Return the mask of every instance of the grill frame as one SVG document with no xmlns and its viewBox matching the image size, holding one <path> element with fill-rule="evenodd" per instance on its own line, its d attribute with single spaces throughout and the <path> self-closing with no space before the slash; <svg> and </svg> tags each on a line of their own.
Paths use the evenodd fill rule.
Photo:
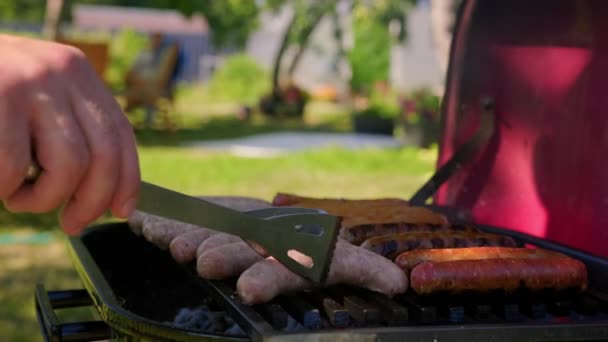
<svg viewBox="0 0 608 342">
<path fill-rule="evenodd" d="M 86 245 L 82 240 L 94 233 L 117 229 L 129 231 L 127 223 L 110 223 L 88 228 L 80 237 L 69 237 L 69 254 L 86 290 L 89 294 L 93 304 L 102 320 L 111 327 L 113 334 L 112 338 L 116 338 L 122 335 L 144 339 L 150 339 L 187 342 L 194 341 L 224 341 L 228 342 L 245 341 L 250 339 L 193 332 L 174 328 L 160 322 L 143 317 L 124 308 L 103 275 Z"/>
<path fill-rule="evenodd" d="M 102 320 L 110 326 L 114 339 L 124 336 L 142 339 L 160 339 L 174 341 L 243 341 L 247 340 L 260 341 L 313 341 L 338 340 L 361 341 L 401 341 L 405 339 L 415 341 L 431 341 L 435 340 L 448 341 L 486 341 L 490 338 L 496 341 L 555 341 L 608 339 L 608 310 L 600 316 L 602 320 L 561 323 L 506 323 L 440 324 L 372 327 L 366 328 L 325 329 L 302 332 L 286 332 L 274 329 L 270 323 L 259 314 L 259 307 L 255 309 L 241 304 L 228 282 L 210 281 L 199 278 L 191 266 L 174 267 L 188 274 L 191 280 L 197 282 L 205 293 L 231 316 L 247 334 L 247 338 L 232 337 L 182 330 L 142 316 L 123 307 L 95 261 L 94 257 L 84 241 L 96 234 L 111 234 L 119 231 L 125 234 L 131 234 L 125 223 L 112 223 L 89 228 L 81 237 L 70 237 L 69 250 L 77 270 L 90 297 Z M 566 253 L 586 263 L 589 269 L 591 293 L 601 296 L 604 304 L 608 304 L 608 260 L 597 257 L 540 239 L 534 238 L 524 234 L 493 227 L 481 227 L 487 230 L 512 236 L 523 242 Z M 167 258 L 171 258 L 168 252 L 161 252 L 166 254 Z M 410 295 L 410 299 L 417 297 Z"/>
</svg>

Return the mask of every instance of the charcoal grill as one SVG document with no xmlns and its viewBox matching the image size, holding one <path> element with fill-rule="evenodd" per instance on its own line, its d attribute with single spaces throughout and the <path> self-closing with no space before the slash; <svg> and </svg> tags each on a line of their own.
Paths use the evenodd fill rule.
<svg viewBox="0 0 608 342">
<path fill-rule="evenodd" d="M 595 341 L 608 340 L 608 260 L 519 233 L 491 227 L 480 228 L 513 236 L 522 244 L 531 244 L 565 253 L 585 262 L 589 269 L 590 289 L 584 293 L 565 291 L 559 292 L 471 295 L 449 296 L 445 295 L 427 296 L 403 295 L 392 299 L 364 290 L 341 286 L 280 297 L 269 303 L 252 307 L 241 304 L 235 293 L 234 281 L 209 281 L 197 277 L 194 265 L 177 266 L 169 254 L 131 233 L 125 223 L 116 223 L 89 228 L 81 237 L 70 238 L 70 251 L 86 290 L 48 292 L 40 285 L 36 294 L 37 312 L 46 337 L 55 341 L 85 341 L 107 338 L 116 340 L 229 341 L 251 340 L 256 341 L 312 341 L 341 339 L 351 341 L 561 341 L 582 340 Z M 202 305 L 225 318 L 209 331 L 191 330 L 173 322 L 181 308 L 195 308 Z M 54 309 L 93 304 L 103 321 L 59 324 Z M 226 333 L 233 321 L 238 327 Z"/>
<path fill-rule="evenodd" d="M 551 341 L 608 341 L 608 260 L 597 255 L 608 256 L 607 212 L 605 158 L 583 158 L 576 152 L 608 147 L 606 120 L 607 96 L 595 92 L 605 88 L 606 50 L 608 3 L 604 0 L 514 0 L 499 2 L 463 1 L 452 45 L 444 107 L 438 172 L 413 198 L 418 205 L 435 194 L 435 209 L 444 210 L 455 219 L 472 219 L 481 230 L 508 235 L 523 245 L 531 245 L 561 252 L 585 262 L 589 273 L 589 289 L 583 293 L 572 291 L 530 293 L 523 291 L 507 295 L 503 293 L 419 296 L 410 293 L 392 298 L 364 290 L 342 286 L 279 297 L 270 303 L 250 307 L 241 304 L 234 292 L 234 281 L 209 281 L 198 278 L 193 265 L 178 266 L 168 254 L 131 233 L 123 222 L 89 228 L 82 236 L 70 239 L 70 251 L 85 288 L 71 291 L 48 291 L 40 284 L 36 290 L 36 311 L 45 337 L 54 341 L 116 340 L 221 341 Z M 529 166 L 520 166 L 534 180 L 525 184 L 509 178 L 502 165 L 518 148 L 537 144 L 536 157 L 517 156 Z M 54 310 L 92 304 L 103 321 L 59 323 Z M 186 307 L 200 313 L 206 327 L 197 329 L 178 319 Z M 540 59 L 547 65 L 568 67 L 554 70 L 546 82 L 531 61 Z M 541 211 L 541 199 L 551 215 L 546 222 L 535 221 Z M 569 195 L 581 206 L 578 211 L 560 203 Z M 567 112 L 580 112 L 580 120 L 567 120 Z M 482 97 L 492 108 L 476 109 Z M 507 207 L 520 214 L 504 216 L 502 209 Z M 542 187 L 532 189 L 524 187 L 535 183 Z M 463 217 L 463 209 L 472 215 Z"/>
</svg>

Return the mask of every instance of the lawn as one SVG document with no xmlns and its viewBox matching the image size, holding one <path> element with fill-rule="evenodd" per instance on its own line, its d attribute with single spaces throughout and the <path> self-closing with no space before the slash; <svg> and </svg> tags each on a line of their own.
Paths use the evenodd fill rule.
<svg viewBox="0 0 608 342">
<path fill-rule="evenodd" d="M 350 151 L 332 148 L 267 159 L 251 159 L 178 146 L 179 142 L 236 136 L 288 129 L 323 131 L 343 130 L 344 118 L 337 114 L 309 117 L 303 122 L 272 122 L 260 119 L 247 124 L 225 116 L 196 122 L 188 115 L 189 125 L 177 133 L 153 131 L 138 132 L 142 173 L 145 180 L 191 194 L 204 195 L 240 195 L 271 199 L 276 192 L 282 191 L 314 196 L 368 197 L 393 196 L 407 198 L 431 175 L 437 151 L 412 148 L 381 150 Z M 0 209 L 0 311 L 0 341 L 41 341 L 34 313 L 33 292 L 35 283 L 43 282 L 51 289 L 80 288 L 79 280 L 68 259 L 63 237 L 56 228 L 56 215 L 12 215 Z M 69 319 L 75 315 L 69 312 L 64 318 Z"/>
</svg>

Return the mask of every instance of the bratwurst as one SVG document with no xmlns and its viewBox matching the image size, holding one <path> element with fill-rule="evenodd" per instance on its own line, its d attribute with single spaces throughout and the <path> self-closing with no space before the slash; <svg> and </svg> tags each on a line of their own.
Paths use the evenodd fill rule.
<svg viewBox="0 0 608 342">
<path fill-rule="evenodd" d="M 174 238 L 186 232 L 198 229 L 197 226 L 176 221 L 151 215 L 147 215 L 144 220 L 142 232 L 144 237 L 150 242 L 162 249 L 167 249 Z"/>
<path fill-rule="evenodd" d="M 395 264 L 386 258 L 344 241 L 338 241 L 334 253 L 327 280 L 327 285 L 340 284 L 345 284 L 362 287 L 390 296 L 405 292 L 408 286 L 408 280 L 404 272 Z M 242 273 L 237 282 L 237 291 L 244 304 L 256 304 L 266 302 L 281 294 L 312 288 L 313 284 L 289 270 L 275 259 L 271 257 L 258 262 Z"/>
<path fill-rule="evenodd" d="M 138 235 L 142 234 L 150 242 L 163 249 L 169 248 L 172 240 L 184 233 L 201 228 L 197 226 L 136 211 L 131 216 L 128 221 L 129 226 L 134 233 Z M 230 196 L 198 196 L 198 198 L 204 199 L 210 202 L 237 210 L 244 211 L 267 208 L 271 206 L 269 202 L 250 197 Z M 179 262 L 187 262 L 193 260 L 195 256 L 192 253 L 192 246 L 196 241 L 192 241 L 188 243 L 181 238 L 171 250 L 174 255 L 178 255 Z M 201 242 L 202 238 L 205 234 L 192 234 Z"/>
<path fill-rule="evenodd" d="M 197 248 L 205 241 L 218 233 L 216 231 L 204 228 L 199 228 L 184 233 L 177 236 L 172 240 L 169 246 L 169 249 L 175 261 L 179 263 L 187 263 L 196 259 Z"/>
<path fill-rule="evenodd" d="M 200 276 L 207 279 L 211 279 L 220 280 L 238 276 L 255 263 L 265 258 L 260 255 L 244 241 L 240 241 L 226 244 L 213 248 L 202 253 L 197 260 L 197 271 Z"/>
</svg>

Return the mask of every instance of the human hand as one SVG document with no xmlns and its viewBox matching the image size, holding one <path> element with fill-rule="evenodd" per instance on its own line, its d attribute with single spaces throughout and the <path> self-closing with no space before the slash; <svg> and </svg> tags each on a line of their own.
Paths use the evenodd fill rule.
<svg viewBox="0 0 608 342">
<path fill-rule="evenodd" d="M 60 217 L 61 225 L 67 233 L 76 234 L 110 208 L 115 216 L 128 217 L 134 209 L 139 189 L 140 177 L 136 147 L 132 129 L 117 103 L 81 52 L 76 48 L 55 43 L 5 35 L 0 35 L 0 159 L 0 197 L 9 211 L 41 213 L 50 211 L 63 206 Z M 33 162 L 32 152 L 43 171 L 34 184 L 23 183 L 29 165 Z"/>
</svg>

